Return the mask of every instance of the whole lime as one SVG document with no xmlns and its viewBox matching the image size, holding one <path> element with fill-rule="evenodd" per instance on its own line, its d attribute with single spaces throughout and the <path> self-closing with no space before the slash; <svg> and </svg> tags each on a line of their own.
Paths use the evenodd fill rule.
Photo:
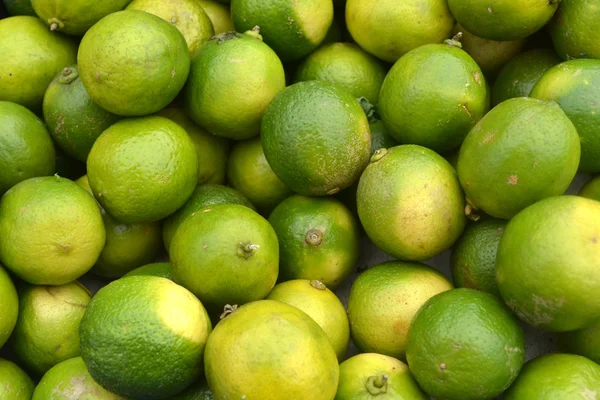
<svg viewBox="0 0 600 400">
<path fill-rule="evenodd" d="M 548 27 L 555 49 L 560 57 L 564 60 L 569 60 L 575 58 L 600 58 L 600 44 L 596 39 L 595 35 L 600 26 L 600 9 L 595 0 L 562 0 L 554 19 L 549 23 Z"/>
</svg>

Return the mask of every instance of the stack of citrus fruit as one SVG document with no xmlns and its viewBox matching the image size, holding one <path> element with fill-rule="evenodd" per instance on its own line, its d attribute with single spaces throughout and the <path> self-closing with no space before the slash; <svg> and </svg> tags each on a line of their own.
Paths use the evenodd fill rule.
<svg viewBox="0 0 600 400">
<path fill-rule="evenodd" d="M 1 0 L 0 11 L 0 400 L 489 400 L 600 400 L 600 3 L 589 0 Z"/>
</svg>

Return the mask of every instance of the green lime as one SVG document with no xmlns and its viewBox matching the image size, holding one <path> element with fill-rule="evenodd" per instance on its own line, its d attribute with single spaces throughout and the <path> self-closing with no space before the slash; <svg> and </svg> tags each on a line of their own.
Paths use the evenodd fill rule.
<svg viewBox="0 0 600 400">
<path fill-rule="evenodd" d="M 376 151 L 371 158 L 371 162 L 364 171 L 359 182 L 357 194 L 357 207 L 361 223 L 371 241 L 383 251 L 396 258 L 417 261 L 425 260 L 450 247 L 460 236 L 466 223 L 464 212 L 464 197 L 455 171 L 445 159 L 431 150 L 417 145 L 404 145 Z"/>
<path fill-rule="evenodd" d="M 0 260 L 5 267 L 20 278 L 30 283 L 40 285 L 61 285 L 71 282 L 90 270 L 98 258 L 105 243 L 105 231 L 100 210 L 91 195 L 78 185 L 67 179 L 56 176 L 29 179 L 18 184 L 6 193 L 0 201 L 0 253 Z"/>
<path fill-rule="evenodd" d="M 222 310 L 225 304 L 242 304 L 264 298 L 272 289 L 277 279 L 279 259 L 279 250 L 277 236 L 268 221 L 249 208 L 238 204 L 217 204 L 193 213 L 181 223 L 172 239 L 170 250 L 170 257 L 175 280 L 193 292 L 210 311 Z"/>
<path fill-rule="evenodd" d="M 494 106 L 509 99 L 519 97 L 528 97 L 532 89 L 546 71 L 551 68 L 560 63 L 560 59 L 552 49 L 541 48 L 528 51 L 518 55 L 513 58 L 503 67 L 494 83 L 492 93 L 492 103 Z"/>
<path fill-rule="evenodd" d="M 338 388 L 335 400 L 352 400 L 356 399 L 367 400 L 428 400 L 428 396 L 420 389 L 411 374 L 407 365 L 395 358 L 375 353 L 364 353 L 356 355 L 340 364 L 340 374 Z"/>
<path fill-rule="evenodd" d="M 267 2 L 256 0 L 231 0 L 231 15 L 237 31 L 243 32 L 259 25 L 265 41 L 279 56 L 284 61 L 298 60 L 315 50 L 324 39 L 333 19 L 333 4 L 331 0 L 306 0 L 299 2 L 295 0 L 280 0 L 276 2 Z"/>
<path fill-rule="evenodd" d="M 194 144 L 184 129 L 174 122 L 166 118 L 157 116 L 150 116 L 141 118 L 125 119 L 118 122 L 103 132 L 96 141 L 88 157 L 87 164 L 89 182 L 95 197 L 111 216 L 119 221 L 127 223 L 157 221 L 168 216 L 180 208 L 192 194 L 198 179 L 198 157 Z"/>
<path fill-rule="evenodd" d="M 560 57 L 565 60 L 569 60 L 575 58 L 600 58 L 600 44 L 597 39 L 596 34 L 600 26 L 600 8 L 595 0 L 562 0 L 555 17 L 551 22 L 548 27 L 555 49 Z"/>
<path fill-rule="evenodd" d="M 178 394 L 199 378 L 202 372 L 202 362 L 206 340 L 212 329 L 210 320 L 202 304 L 189 291 L 167 279 L 153 276 L 133 276 L 114 281 L 101 289 L 93 298 L 81 323 L 80 329 L 82 357 L 93 379 L 106 389 L 127 398 L 146 399 L 159 399 Z"/>
<path fill-rule="evenodd" d="M 167 262 L 160 262 L 158 263 L 153 263 L 142 266 L 135 269 L 127 273 L 122 277 L 137 276 L 141 275 L 144 276 L 152 276 L 163 277 L 168 279 L 173 280 L 173 276 L 171 264 Z"/>
<path fill-rule="evenodd" d="M 179 209 L 165 220 L 163 226 L 163 239 L 166 249 L 169 250 L 173 237 L 181 224 L 191 215 L 209 206 L 220 204 L 240 204 L 254 210 L 252 203 L 243 195 L 235 189 L 221 185 L 211 184 L 198 185 L 187 202 Z"/>
<path fill-rule="evenodd" d="M 24 15 L 37 17 L 37 15 L 31 4 L 31 0 L 2 0 L 7 10 L 9 15 L 12 16 Z"/>
<path fill-rule="evenodd" d="M 522 320 L 536 327 L 552 331 L 569 331 L 583 328 L 590 325 L 600 318 L 600 299 L 595 295 L 600 289 L 598 274 L 600 267 L 600 202 L 576 196 L 557 196 L 542 200 L 520 212 L 508 223 L 499 245 L 496 262 L 497 281 L 500 292 L 506 303 Z"/>
<path fill-rule="evenodd" d="M 75 399 L 106 400 L 125 400 L 124 398 L 109 392 L 93 380 L 88 371 L 84 362 L 81 357 L 76 357 L 64 361 L 56 365 L 45 374 L 40 381 L 33 394 L 32 400 L 71 400 Z"/>
<path fill-rule="evenodd" d="M 17 321 L 19 310 L 19 302 L 17 292 L 11 278 L 3 267 L 0 264 L 0 309 L 4 311 L 0 315 L 0 349 L 3 347 L 11 335 Z"/>
<path fill-rule="evenodd" d="M 359 275 L 352 286 L 348 300 L 348 312 L 353 342 L 364 352 L 374 352 L 399 358 L 405 358 L 407 332 L 415 314 L 422 305 L 430 298 L 439 293 L 452 289 L 452 284 L 438 271 L 423 264 L 398 261 L 389 261 L 371 268 Z"/>
<path fill-rule="evenodd" d="M 184 128 L 194 143 L 198 156 L 198 186 L 206 183 L 215 184 L 221 184 L 225 183 L 228 156 L 230 148 L 230 144 L 227 139 L 215 136 L 205 131 L 188 116 L 183 109 L 175 108 L 167 108 L 160 111 L 158 115 L 169 119 L 175 122 Z"/>
<path fill-rule="evenodd" d="M 11 361 L 0 358 L 0 393 L 2 394 L 2 398 L 8 400 L 30 400 L 35 388 L 35 384 L 29 376 L 24 371 Z"/>
<path fill-rule="evenodd" d="M 464 287 L 483 291 L 499 297 L 500 295 L 497 287 L 495 265 L 498 246 L 508 221 L 491 218 L 486 218 L 485 220 L 468 225 L 462 235 L 453 247 L 450 263 L 454 284 L 459 288 Z"/>
<path fill-rule="evenodd" d="M 63 68 L 76 62 L 77 47 L 76 43 L 59 34 L 50 32 L 48 28 L 39 18 L 31 16 L 16 16 L 0 20 L 0 36 L 2 40 L 0 44 L 0 52 L 3 56 L 0 61 L 0 101 L 11 101 L 22 105 L 36 112 L 41 110 L 44 94 L 48 86 L 53 79 Z"/>
<path fill-rule="evenodd" d="M 260 212 L 267 215 L 283 200 L 293 194 L 293 193 L 275 174 L 266 160 L 260 138 L 259 137 L 248 140 L 236 142 L 230 154 L 227 169 L 227 176 L 229 185 L 238 191 L 249 199 L 251 203 L 255 205 Z"/>
<path fill-rule="evenodd" d="M 581 140 L 581 161 L 579 167 L 580 171 L 600 173 L 600 103 L 597 101 L 600 95 L 600 60 L 573 60 L 562 63 L 548 70 L 535 85 L 532 90 L 530 96 L 539 99 L 557 102 L 576 128 Z"/>
<path fill-rule="evenodd" d="M 218 2 L 213 0 L 198 0 L 198 3 L 201 5 L 211 21 L 214 29 L 214 33 L 217 34 L 223 33 L 229 31 L 236 31 L 232 21 L 229 7 Z"/>
<path fill-rule="evenodd" d="M 190 67 L 190 57 L 186 41 L 177 28 L 171 24 L 152 14 L 137 10 L 126 10 L 113 13 L 105 17 L 88 30 L 81 41 L 77 57 L 80 77 L 92 100 L 108 111 L 118 115 L 129 116 L 141 116 L 151 114 L 165 107 L 177 96 L 187 79 Z"/>
<path fill-rule="evenodd" d="M 588 358 L 596 363 L 600 363 L 600 321 L 598 321 L 583 329 L 562 333 L 559 338 L 561 347 L 570 353 L 577 354 Z"/>
<path fill-rule="evenodd" d="M 187 389 L 180 393 L 172 397 L 169 397 L 168 400 L 215 400 L 214 396 L 207 383 L 204 377 L 203 377 Z"/>
<path fill-rule="evenodd" d="M 55 171 L 55 152 L 52 140 L 44 124 L 35 114 L 19 104 L 6 101 L 0 101 L 0 196 L 16 184 L 24 180 L 35 177 L 52 175 Z"/>
<path fill-rule="evenodd" d="M 297 308 L 281 302 L 270 300 L 263 300 L 244 305 L 225 318 L 217 325 L 207 341 L 205 357 L 206 377 L 216 399 L 242 399 L 245 395 L 246 399 L 296 400 L 329 400 L 334 398 L 338 384 L 339 368 L 335 353 L 326 334 L 313 319 Z"/>
<path fill-rule="evenodd" d="M 581 189 L 578 195 L 585 197 L 599 201 L 600 201 L 600 176 L 596 176 L 596 177 L 591 179 L 587 182 L 585 184 Z"/>
<path fill-rule="evenodd" d="M 330 197 L 310 197 L 299 195 L 294 195 L 281 202 L 269 216 L 269 221 L 277 235 L 279 241 L 280 255 L 280 280 L 305 279 L 318 280 L 331 289 L 337 288 L 350 274 L 358 261 L 360 245 L 360 226 L 353 214 L 340 201 Z"/>
<path fill-rule="evenodd" d="M 270 300 L 276 300 L 296 307 L 303 311 L 315 321 L 321 327 L 328 337 L 339 361 L 343 360 L 347 352 L 350 338 L 350 330 L 348 318 L 344 306 L 335 294 L 329 290 L 325 284 L 317 280 L 312 280 L 298 279 L 277 284 L 266 298 Z"/>
<path fill-rule="evenodd" d="M 600 366 L 584 357 L 568 354 L 549 354 L 541 356 L 526 363 L 521 373 L 515 382 L 502 398 L 506 400 L 555 400 L 572 399 L 593 400 L 600 391 Z"/>
<path fill-rule="evenodd" d="M 91 297 L 90 291 L 77 281 L 59 286 L 43 286 L 25 285 L 19 289 L 19 317 L 12 336 L 9 343 L 13 351 L 20 361 L 35 375 L 39 377 L 55 365 L 80 354 L 79 326 Z"/>
<path fill-rule="evenodd" d="M 525 98 L 513 98 L 496 106 L 470 131 L 460 150 L 457 169 L 461 184 L 467 196 L 470 207 L 481 210 L 496 218 L 508 219 L 526 207 L 547 197 L 563 194 L 569 186 L 577 171 L 580 157 L 580 146 L 578 132 L 556 102 Z"/>
<path fill-rule="evenodd" d="M 314 80 L 326 81 L 342 87 L 351 93 L 355 98 L 364 97 L 374 104 L 378 102 L 380 89 L 386 74 L 386 70 L 380 60 L 362 50 L 356 44 L 339 42 L 324 45 L 308 56 L 297 69 L 295 77 L 295 82 Z"/>
<path fill-rule="evenodd" d="M 319 196 L 336 193 L 356 182 L 368 162 L 371 140 L 367 117 L 354 97 L 342 88 L 327 82 L 315 81 L 298 82 L 286 88 L 271 102 L 262 120 L 261 137 L 266 159 L 277 176 L 291 189 L 299 194 Z"/>
<path fill-rule="evenodd" d="M 193 60 L 186 90 L 186 106 L 189 114 L 197 123 L 211 133 L 220 136 L 238 140 L 250 138 L 259 134 L 261 119 L 268 105 L 276 94 L 285 88 L 285 75 L 281 62 L 273 50 L 262 41 L 257 31 L 246 34 L 227 32 L 215 36 L 200 48 Z"/>
<path fill-rule="evenodd" d="M 431 396 L 451 400 L 471 400 L 495 398 L 508 388 L 518 375 L 524 362 L 525 352 L 525 338 L 519 323 L 499 299 L 489 294 L 465 288 L 443 292 L 431 298 L 423 305 L 415 316 L 408 332 L 406 355 L 410 369 L 420 386 Z"/>
<path fill-rule="evenodd" d="M 176 26 L 184 37 L 187 43 L 190 54 L 194 55 L 200 46 L 211 38 L 215 33 L 211 20 L 200 3 L 196 0 L 171 0 L 166 2 L 159 0 L 132 0 L 126 8 L 128 10 L 139 10 L 151 13 Z"/>
<path fill-rule="evenodd" d="M 410 50 L 426 44 L 439 43 L 447 39 L 454 24 L 454 20 L 445 0 L 385 0 L 379 1 L 375 4 L 369 0 L 347 0 L 345 12 L 347 27 L 353 38 L 363 49 L 383 60 L 390 62 L 394 62 Z"/>
</svg>

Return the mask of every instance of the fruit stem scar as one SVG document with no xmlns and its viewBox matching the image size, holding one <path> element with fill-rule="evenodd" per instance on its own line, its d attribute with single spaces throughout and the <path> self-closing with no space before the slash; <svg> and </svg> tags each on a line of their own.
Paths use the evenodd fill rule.
<svg viewBox="0 0 600 400">
<path fill-rule="evenodd" d="M 326 285 L 320 281 L 316 280 L 311 280 L 310 283 L 311 286 L 316 289 L 320 290 L 324 290 L 326 289 Z"/>
<path fill-rule="evenodd" d="M 388 150 L 384 148 L 380 148 L 375 151 L 371 157 L 370 162 L 372 163 L 376 162 L 380 160 L 387 155 L 388 151 Z"/>
<path fill-rule="evenodd" d="M 440 365 L 440 369 L 443 370 L 447 369 L 446 368 L 446 364 L 445 363 L 441 363 Z"/>
<path fill-rule="evenodd" d="M 305 242 L 310 245 L 315 246 L 319 246 L 322 242 L 323 238 L 323 234 L 320 230 L 316 229 L 309 229 L 306 234 L 305 237 Z"/>
<path fill-rule="evenodd" d="M 465 213 L 466 217 L 475 222 L 479 220 L 480 219 L 480 215 L 475 211 L 477 211 L 477 207 L 469 200 L 471 199 L 466 198 Z"/>
<path fill-rule="evenodd" d="M 365 387 L 370 394 L 375 396 L 376 395 L 383 394 L 387 393 L 388 379 L 388 375 L 384 374 L 369 377 L 366 382 Z"/>
<path fill-rule="evenodd" d="M 224 306 L 224 309 L 220 316 L 220 320 L 221 320 L 227 317 L 236 311 L 238 307 L 238 305 L 230 305 L 228 304 Z"/>
<path fill-rule="evenodd" d="M 50 30 L 53 31 L 54 31 L 60 28 L 60 29 L 64 28 L 64 23 L 58 19 L 56 18 L 51 18 L 47 21 L 50 26 Z"/>
<path fill-rule="evenodd" d="M 256 244 L 246 243 L 239 243 L 237 252 L 239 256 L 240 256 L 247 259 L 248 258 L 255 254 L 256 252 L 260 247 L 260 246 Z"/>
</svg>

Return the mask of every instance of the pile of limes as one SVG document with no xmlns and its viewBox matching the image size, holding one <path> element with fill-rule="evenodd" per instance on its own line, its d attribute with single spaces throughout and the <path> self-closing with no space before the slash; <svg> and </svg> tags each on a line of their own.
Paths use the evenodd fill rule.
<svg viewBox="0 0 600 400">
<path fill-rule="evenodd" d="M 0 8 L 0 400 L 429 400 L 600 400 L 600 2 L 594 0 L 2 0 Z"/>
</svg>

